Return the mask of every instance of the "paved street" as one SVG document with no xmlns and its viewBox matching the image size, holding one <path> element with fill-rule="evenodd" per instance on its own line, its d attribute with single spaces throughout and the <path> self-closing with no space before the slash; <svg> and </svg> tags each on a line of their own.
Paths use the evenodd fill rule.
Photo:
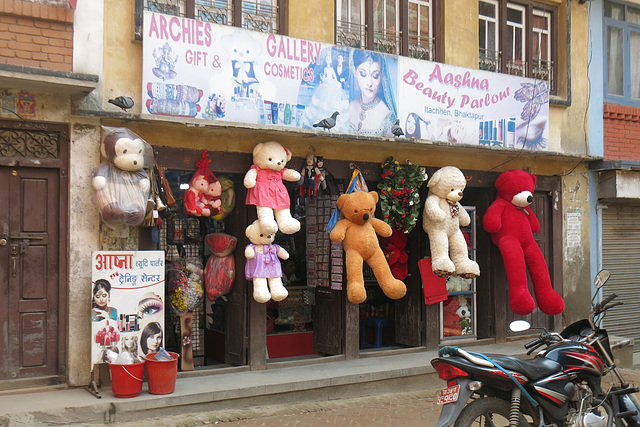
<svg viewBox="0 0 640 427">
<path fill-rule="evenodd" d="M 186 417 L 166 417 L 162 419 L 146 420 L 145 424 L 157 427 L 182 426 L 186 427 L 199 426 L 222 425 L 226 427 L 297 427 L 306 426 L 321 427 L 328 426 L 371 427 L 375 426 L 396 427 L 433 426 L 438 419 L 440 408 L 435 402 L 436 393 L 444 382 L 429 389 L 413 392 L 399 393 L 332 401 L 307 402 L 294 405 L 261 407 L 250 410 L 221 411 L 196 414 Z M 629 383 L 640 385 L 640 370 L 622 369 L 623 376 Z M 132 427 L 141 423 L 117 424 L 122 427 Z"/>
</svg>

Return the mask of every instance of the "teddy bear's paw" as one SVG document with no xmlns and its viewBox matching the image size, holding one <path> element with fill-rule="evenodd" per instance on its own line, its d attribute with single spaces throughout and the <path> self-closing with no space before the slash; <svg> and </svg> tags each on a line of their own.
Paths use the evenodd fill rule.
<svg viewBox="0 0 640 427">
<path fill-rule="evenodd" d="M 405 296 L 407 291 L 406 286 L 401 280 L 393 280 L 392 282 L 384 286 L 380 284 L 381 288 L 387 297 L 391 299 L 399 299 Z"/>
<path fill-rule="evenodd" d="M 449 276 L 454 273 L 456 269 L 454 263 L 448 258 L 437 258 L 432 260 L 432 269 L 435 274 L 441 277 Z"/>
<path fill-rule="evenodd" d="M 258 302 L 259 303 L 265 303 L 269 301 L 271 299 L 271 295 L 265 284 L 265 286 L 261 286 L 257 287 L 254 284 L 254 290 L 253 294 L 254 300 Z"/>
<path fill-rule="evenodd" d="M 347 295 L 350 302 L 355 304 L 359 304 L 365 301 L 367 296 L 365 291 L 364 286 L 351 286 L 347 285 L 348 287 Z"/>
<path fill-rule="evenodd" d="M 510 298 L 510 306 L 513 312 L 518 315 L 527 315 L 534 311 L 535 306 L 535 302 L 531 296 L 528 292 L 522 293 L 516 297 L 511 291 Z"/>
<path fill-rule="evenodd" d="M 277 232 L 278 230 L 278 225 L 275 219 L 269 218 L 263 218 L 259 219 L 260 226 L 263 232 L 264 233 L 269 234 L 273 234 Z"/>
<path fill-rule="evenodd" d="M 301 227 L 300 222 L 294 218 L 288 219 L 280 219 L 278 223 L 279 228 L 282 233 L 287 234 L 293 234 L 299 231 Z"/>
<path fill-rule="evenodd" d="M 472 279 L 479 276 L 480 272 L 479 267 L 477 263 L 471 260 L 467 260 L 461 263 L 458 263 L 455 274 L 463 278 L 468 279 Z"/>
<path fill-rule="evenodd" d="M 285 299 L 288 295 L 288 292 L 285 287 L 281 285 L 279 286 L 271 286 L 271 299 L 272 299 L 277 302 L 277 301 L 281 301 Z"/>
<path fill-rule="evenodd" d="M 548 315 L 556 315 L 562 313 L 564 309 L 565 305 L 563 299 L 556 291 L 550 289 L 546 292 L 535 292 L 536 300 L 541 311 Z"/>
</svg>

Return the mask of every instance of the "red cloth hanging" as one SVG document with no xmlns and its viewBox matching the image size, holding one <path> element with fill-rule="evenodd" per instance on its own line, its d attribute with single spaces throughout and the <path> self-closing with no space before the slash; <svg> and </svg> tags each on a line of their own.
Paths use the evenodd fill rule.
<svg viewBox="0 0 640 427">
<path fill-rule="evenodd" d="M 422 281 L 425 304 L 429 305 L 445 301 L 448 297 L 448 292 L 446 288 L 446 278 L 437 276 L 433 271 L 430 258 L 425 258 L 418 261 L 418 265 Z"/>
</svg>

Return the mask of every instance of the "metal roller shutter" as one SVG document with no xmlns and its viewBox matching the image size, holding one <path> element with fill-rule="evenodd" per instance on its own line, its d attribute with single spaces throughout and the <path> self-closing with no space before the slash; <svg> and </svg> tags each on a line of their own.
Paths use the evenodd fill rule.
<svg viewBox="0 0 640 427">
<path fill-rule="evenodd" d="M 603 268 L 611 271 L 611 276 L 604 289 L 605 296 L 615 292 L 619 297 L 618 301 L 624 302 L 624 306 L 618 307 L 609 311 L 604 321 L 605 326 L 610 334 L 617 335 L 634 339 L 635 345 L 634 351 L 640 351 L 640 329 L 637 325 L 637 320 L 640 315 L 640 205 L 615 205 L 611 204 L 602 210 L 602 260 Z"/>
</svg>

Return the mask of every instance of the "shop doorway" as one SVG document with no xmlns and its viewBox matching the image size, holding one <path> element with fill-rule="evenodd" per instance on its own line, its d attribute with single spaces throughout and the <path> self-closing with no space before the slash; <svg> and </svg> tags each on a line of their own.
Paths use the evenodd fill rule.
<svg viewBox="0 0 640 427">
<path fill-rule="evenodd" d="M 60 252 L 59 235 L 61 219 L 60 206 L 60 183 L 59 170 L 53 169 L 0 166 L 0 222 L 0 331 L 0 342 L 6 343 L 0 347 L 0 380 L 20 380 L 37 377 L 50 377 L 59 373 L 60 321 L 60 263 L 64 254 Z"/>
</svg>

